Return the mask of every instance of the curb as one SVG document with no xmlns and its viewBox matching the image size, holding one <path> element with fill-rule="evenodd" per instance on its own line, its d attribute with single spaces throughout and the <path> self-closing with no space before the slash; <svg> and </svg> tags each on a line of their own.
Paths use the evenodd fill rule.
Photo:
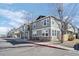
<svg viewBox="0 0 79 59">
<path fill-rule="evenodd" d="M 35 45 L 23 45 L 19 46 L 10 46 L 4 47 L 0 47 L 0 49 L 11 48 L 17 48 L 28 47 L 33 47 Z"/>
<path fill-rule="evenodd" d="M 36 45 L 43 46 L 47 47 L 60 49 L 64 50 L 75 51 L 74 48 L 72 48 L 61 46 L 59 44 L 59 46 L 46 44 L 42 44 L 31 41 L 28 41 L 31 43 Z"/>
<path fill-rule="evenodd" d="M 34 42 L 35 41 L 26 41 L 29 43 L 37 45 L 42 46 L 53 48 L 61 49 L 64 50 L 75 51 L 74 48 L 69 48 L 64 46 L 56 45 L 51 44 L 53 45 L 51 45 L 42 43 L 42 44 Z M 33 45 L 27 45 L 29 46 L 23 45 L 21 46 L 12 46 L 4 47 L 0 47 L 0 49 L 9 48 L 15 48 L 28 47 L 33 47 Z"/>
</svg>

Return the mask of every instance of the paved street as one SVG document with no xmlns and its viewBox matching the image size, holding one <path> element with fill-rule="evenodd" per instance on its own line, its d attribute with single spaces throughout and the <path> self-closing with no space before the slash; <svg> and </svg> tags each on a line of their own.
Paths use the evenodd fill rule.
<svg viewBox="0 0 79 59">
<path fill-rule="evenodd" d="M 32 46 L 21 47 L 17 48 L 19 47 L 15 48 L 8 48 L 0 49 L 0 55 L 3 56 L 78 56 L 79 54 L 79 53 L 71 51 L 64 50 L 53 48 L 46 47 L 42 46 L 34 45 Z M 8 45 L 9 45 L 8 41 L 7 43 L 6 42 L 5 40 L 6 45 L 8 43 Z M 2 40 L 1 39 L 1 41 L 2 41 Z M 4 44 L 3 43 L 3 45 L 4 45 Z"/>
<path fill-rule="evenodd" d="M 75 53 L 71 51 L 62 50 L 53 48 L 46 47 L 36 46 L 34 47 L 29 47 L 15 48 L 11 48 L 0 50 L 0 55 L 5 56 L 76 56 L 77 55 L 78 57 L 79 54 Z"/>
<path fill-rule="evenodd" d="M 0 38 L 0 47 L 12 46 L 12 44 L 3 39 Z"/>
</svg>

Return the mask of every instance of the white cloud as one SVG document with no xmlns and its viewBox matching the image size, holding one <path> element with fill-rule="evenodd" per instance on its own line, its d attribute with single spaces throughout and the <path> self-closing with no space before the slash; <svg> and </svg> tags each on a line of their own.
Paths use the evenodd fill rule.
<svg viewBox="0 0 79 59">
<path fill-rule="evenodd" d="M 72 22 L 71 23 L 77 27 L 79 28 L 79 19 L 78 21 L 79 17 L 77 14 L 73 19 L 72 17 Z"/>
<path fill-rule="evenodd" d="M 16 22 L 9 22 L 9 25 L 12 27 L 17 28 L 21 25 L 23 24 L 18 25 L 20 24 Z"/>
<path fill-rule="evenodd" d="M 26 21 L 27 23 L 26 19 L 29 18 L 27 17 L 32 15 L 30 13 L 25 11 L 26 10 L 18 11 L 14 11 L 2 9 L 0 9 L 0 15 L 2 15 L 7 18 L 13 21 L 20 23 L 24 23 Z"/>
<path fill-rule="evenodd" d="M 33 16 L 28 12 L 24 11 L 26 10 L 18 11 L 14 11 L 2 9 L 0 9 L 0 15 L 2 15 L 7 18 L 11 20 L 16 22 L 21 23 L 27 22 L 28 17 L 31 16 L 29 17 Z"/>
<path fill-rule="evenodd" d="M 12 28 L 9 27 L 0 27 L 0 34 L 5 34 Z"/>
<path fill-rule="evenodd" d="M 13 26 L 14 27 L 18 27 L 23 24 L 26 23 L 27 23 L 27 19 L 33 15 L 31 14 L 30 13 L 25 11 L 26 10 L 14 11 L 10 10 L 6 9 L 8 10 L 4 9 L 0 9 L 0 15 L 5 17 L 9 20 L 10 20 L 7 24 L 11 26 L 9 27 Z M 2 27 L 0 27 L 0 32 L 7 32 L 7 26 L 6 28 Z"/>
<path fill-rule="evenodd" d="M 75 16 L 72 20 L 74 21 L 72 22 L 79 22 L 79 16 Z"/>
</svg>

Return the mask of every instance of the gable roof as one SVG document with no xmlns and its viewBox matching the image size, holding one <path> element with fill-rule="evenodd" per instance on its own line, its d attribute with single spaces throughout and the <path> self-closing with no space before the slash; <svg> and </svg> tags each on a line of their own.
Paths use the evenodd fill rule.
<svg viewBox="0 0 79 59">
<path fill-rule="evenodd" d="M 41 15 L 35 20 L 38 20 L 46 16 Z"/>
</svg>

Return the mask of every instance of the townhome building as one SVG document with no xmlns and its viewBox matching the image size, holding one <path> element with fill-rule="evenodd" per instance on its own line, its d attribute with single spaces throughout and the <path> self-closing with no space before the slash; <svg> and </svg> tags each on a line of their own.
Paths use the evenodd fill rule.
<svg viewBox="0 0 79 59">
<path fill-rule="evenodd" d="M 61 40 L 61 19 L 60 21 L 57 17 L 51 16 L 39 16 L 35 21 L 31 23 L 31 39 L 34 40 L 46 41 L 50 40 L 55 41 Z M 68 23 L 67 32 L 64 34 L 74 34 L 76 31 L 74 27 L 71 23 Z"/>
<path fill-rule="evenodd" d="M 29 28 L 28 24 L 24 24 L 22 25 L 18 28 L 14 30 L 15 29 L 10 30 L 7 35 L 8 36 L 13 37 L 11 38 L 23 39 L 29 39 L 29 32 L 28 28 L 29 30 L 28 26 Z"/>
<path fill-rule="evenodd" d="M 61 22 L 59 21 L 60 20 L 52 16 L 49 16 L 45 17 L 47 16 L 43 17 L 39 16 L 36 20 L 37 21 L 32 22 L 31 25 L 31 33 L 32 31 L 31 35 L 31 39 L 34 40 L 46 41 L 51 40 L 56 40 L 60 39 L 61 35 L 60 26 L 61 26 Z"/>
<path fill-rule="evenodd" d="M 44 41 L 57 41 L 61 40 L 61 20 L 56 17 L 52 16 L 39 16 L 36 20 L 28 24 L 24 24 L 18 28 L 13 32 L 10 33 L 15 33 L 11 36 L 15 36 L 17 38 L 31 40 Z M 68 23 L 67 31 L 66 34 L 69 33 L 77 33 L 77 28 L 76 28 L 70 23 Z"/>
<path fill-rule="evenodd" d="M 29 29 L 28 31 L 29 27 L 28 29 L 29 26 L 26 24 L 24 24 L 18 28 L 17 31 L 15 31 L 17 38 L 24 39 L 29 39 Z"/>
<path fill-rule="evenodd" d="M 21 26 L 19 30 L 21 33 L 21 38 L 25 39 L 29 39 L 29 34 L 30 30 L 29 29 L 29 25 L 27 24 L 25 24 Z"/>
<path fill-rule="evenodd" d="M 11 36 L 11 32 L 10 30 L 7 34 L 7 37 L 10 38 Z"/>
<path fill-rule="evenodd" d="M 7 37 L 14 38 L 14 36 L 15 28 L 11 29 L 7 34 Z"/>
</svg>

